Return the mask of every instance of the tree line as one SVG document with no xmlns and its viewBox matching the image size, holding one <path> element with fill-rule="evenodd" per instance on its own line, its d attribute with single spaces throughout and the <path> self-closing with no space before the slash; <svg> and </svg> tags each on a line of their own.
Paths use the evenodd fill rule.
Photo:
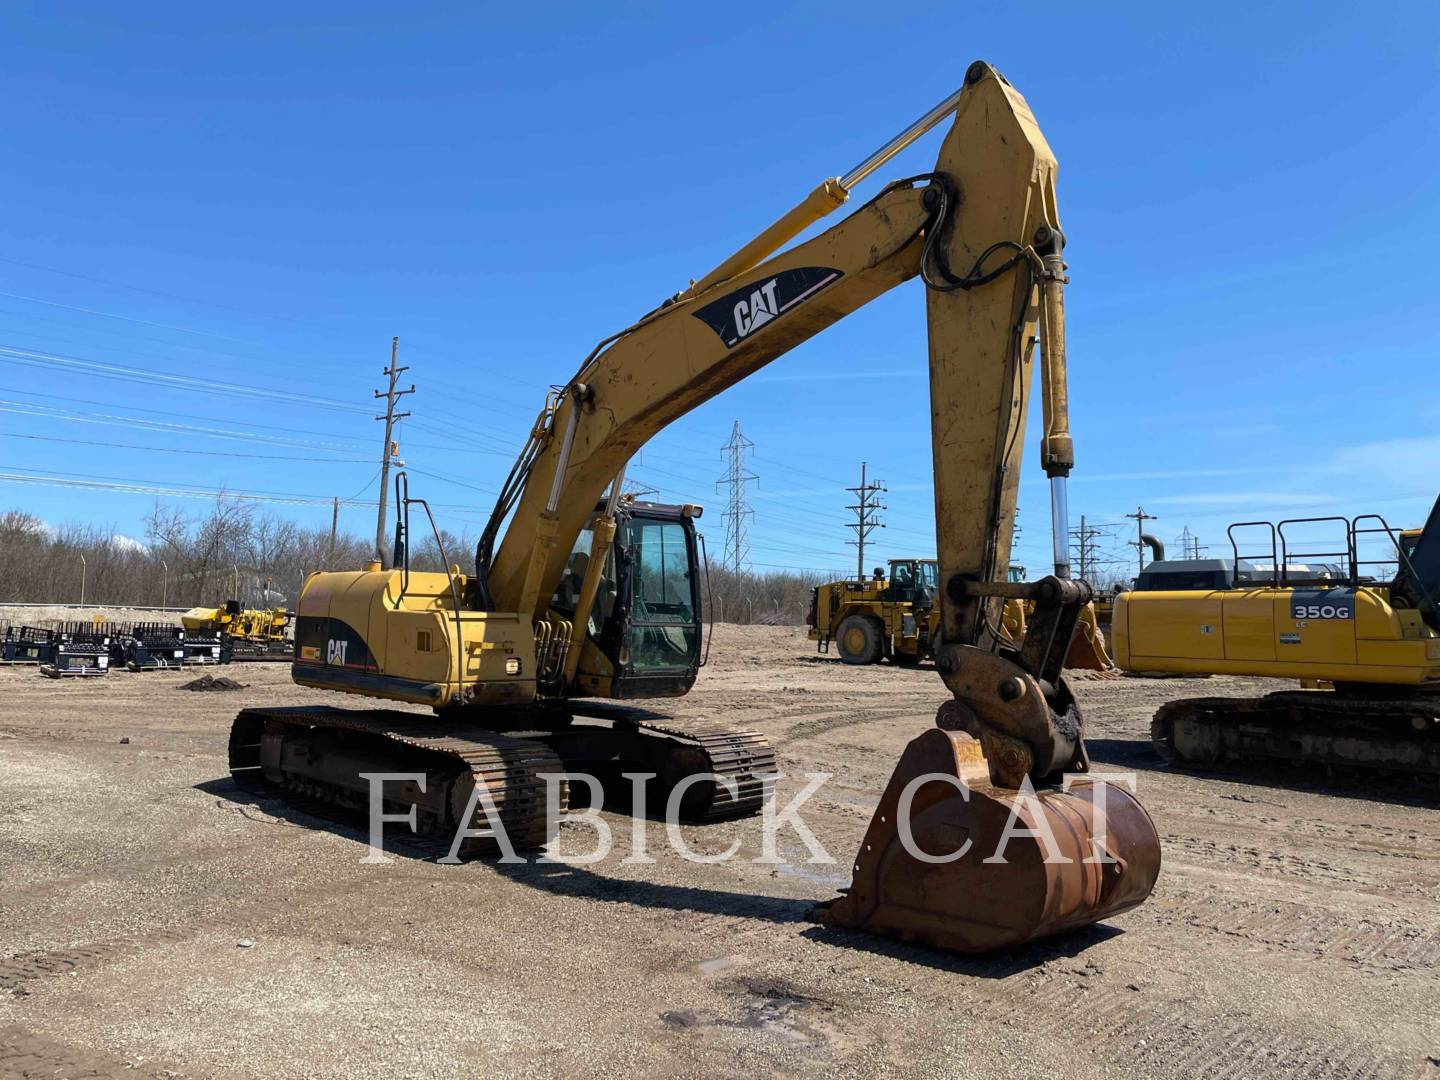
<svg viewBox="0 0 1440 1080">
<path fill-rule="evenodd" d="M 374 542 L 349 533 L 308 527 L 248 503 L 221 498 L 199 513 L 157 503 L 145 519 L 143 544 L 93 524 L 50 525 L 22 509 L 0 513 L 0 602 L 156 607 L 214 606 L 234 598 L 249 606 L 294 605 L 306 576 L 317 570 L 359 569 L 372 557 Z M 417 545 L 410 562 L 414 570 L 434 570 L 442 567 L 434 537 Z M 441 531 L 450 560 L 465 563 L 466 540 Z"/>
<path fill-rule="evenodd" d="M 143 544 L 91 523 L 53 526 L 20 508 L 0 513 L 0 603 L 85 604 L 115 607 L 214 606 L 235 598 L 247 606 L 295 605 L 305 576 L 317 570 L 358 569 L 373 557 L 373 539 L 338 530 L 308 527 L 244 501 L 220 499 L 197 512 L 157 503 L 145 517 Z M 702 586 L 708 618 L 726 622 L 803 625 L 813 589 L 825 576 L 794 572 L 736 573 L 715 566 Z M 411 569 L 434 572 L 444 568 L 440 546 L 451 563 L 467 568 L 473 559 L 474 539 L 440 530 L 440 539 L 417 527 L 412 542 Z"/>
</svg>

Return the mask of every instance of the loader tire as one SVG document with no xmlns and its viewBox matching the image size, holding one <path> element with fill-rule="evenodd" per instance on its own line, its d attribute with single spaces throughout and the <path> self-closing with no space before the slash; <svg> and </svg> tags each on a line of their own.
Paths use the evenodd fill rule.
<svg viewBox="0 0 1440 1080">
<path fill-rule="evenodd" d="M 842 620 L 835 639 L 843 663 L 854 665 L 865 665 L 877 663 L 882 653 L 882 636 L 881 629 L 874 620 L 862 615 L 852 615 Z"/>
</svg>

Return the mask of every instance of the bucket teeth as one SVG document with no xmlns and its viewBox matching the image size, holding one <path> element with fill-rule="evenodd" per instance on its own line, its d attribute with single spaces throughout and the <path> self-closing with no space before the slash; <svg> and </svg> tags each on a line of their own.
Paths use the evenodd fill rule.
<svg viewBox="0 0 1440 1080">
<path fill-rule="evenodd" d="M 817 912 L 818 921 L 828 926 L 873 932 L 963 953 L 976 953 L 1016 946 L 1092 923 L 1138 905 L 1150 894 L 1159 872 L 1159 838 L 1148 814 L 1128 791 L 1080 775 L 1066 791 L 1050 788 L 1012 790 L 992 786 L 978 742 L 964 733 L 935 728 L 910 741 L 885 790 L 855 862 L 852 886 L 848 893 Z"/>
</svg>

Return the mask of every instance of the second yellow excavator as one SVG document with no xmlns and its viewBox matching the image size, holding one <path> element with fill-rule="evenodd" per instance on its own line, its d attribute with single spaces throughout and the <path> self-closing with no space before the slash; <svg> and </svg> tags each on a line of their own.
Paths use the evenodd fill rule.
<svg viewBox="0 0 1440 1080">
<path fill-rule="evenodd" d="M 626 464 L 660 429 L 892 288 L 919 276 L 927 303 L 940 614 L 935 666 L 953 698 L 903 752 L 856 858 L 851 889 L 823 909 L 822 921 L 971 952 L 1010 946 L 1088 924 L 1140 904 L 1159 874 L 1160 846 L 1152 820 L 1131 794 L 1090 777 L 1081 716 L 1060 669 L 1089 587 L 1068 579 L 1066 481 L 1074 461 L 1067 400 L 1062 251 L 1053 157 L 1024 99 L 988 64 L 973 64 L 962 88 L 844 176 L 831 179 L 701 280 L 598 345 L 546 404 L 500 492 L 469 572 L 411 573 L 407 556 L 410 509 L 429 510 L 402 488 L 394 567 L 311 575 L 298 602 L 294 679 L 302 685 L 432 706 L 434 713 L 310 708 L 247 708 L 235 719 L 229 752 L 235 781 L 251 788 L 364 809 L 372 773 L 409 772 L 384 788 L 385 804 L 445 836 L 479 824 L 476 795 L 488 796 L 516 847 L 542 845 L 554 833 L 542 773 L 579 770 L 609 780 L 628 772 L 656 773 L 654 795 L 693 819 L 755 811 L 775 755 L 758 733 L 694 724 L 614 704 L 614 700 L 683 695 L 703 662 L 700 574 L 694 523 L 699 507 L 650 505 L 620 496 Z M 1057 572 L 1035 583 L 1006 581 L 1036 347 L 1044 422 L 1039 454 L 1051 486 Z M 834 227 L 781 252 L 802 230 L 846 201 L 853 187 L 925 131 L 954 114 L 934 170 L 893 182 Z M 1006 598 L 1036 603 L 1018 648 L 999 628 Z"/>
<path fill-rule="evenodd" d="M 1126 670 L 1151 673 L 1218 674 L 1300 680 L 1305 687 L 1244 698 L 1213 697 L 1178 700 L 1160 707 L 1152 723 L 1152 745 L 1170 763 L 1203 767 L 1254 764 L 1319 765 L 1349 773 L 1379 772 L 1422 778 L 1429 785 L 1440 775 L 1440 503 L 1438 499 L 1423 529 L 1399 532 L 1377 515 L 1243 522 L 1229 527 L 1233 559 L 1153 564 L 1137 580 L 1137 588 L 1117 596 L 1113 623 L 1117 662 Z M 1381 559 L 1365 559 L 1367 539 L 1379 541 Z"/>
</svg>

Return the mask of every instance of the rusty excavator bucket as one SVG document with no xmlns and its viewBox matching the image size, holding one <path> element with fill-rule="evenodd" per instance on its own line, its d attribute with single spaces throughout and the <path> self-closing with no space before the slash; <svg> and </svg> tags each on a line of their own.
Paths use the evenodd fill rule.
<svg viewBox="0 0 1440 1080">
<path fill-rule="evenodd" d="M 1126 787 L 1089 775 L 1079 712 L 1057 668 L 1081 605 L 1075 603 L 1064 618 L 1032 618 L 1023 649 L 995 652 L 955 645 L 939 661 L 942 670 L 967 672 L 955 699 L 941 707 L 936 726 L 909 742 L 880 800 L 856 858 L 849 891 L 814 913 L 823 925 L 871 932 L 968 954 L 1001 949 L 1072 930 L 1128 910 L 1146 900 L 1157 880 L 1161 858 L 1158 834 L 1145 808 Z M 1050 658 L 1036 667 L 1025 660 L 1043 653 Z"/>
<path fill-rule="evenodd" d="M 1071 930 L 1128 910 L 1147 898 L 1159 874 L 1160 854 L 1154 825 L 1140 803 L 1125 789 L 1080 777 L 1064 791 L 1041 788 L 1028 793 L 994 786 L 979 742 L 968 734 L 934 728 L 911 740 L 887 786 L 855 860 L 851 889 L 818 915 L 825 925 L 868 931 L 967 954 L 1003 949 Z M 908 845 L 902 837 L 900 803 L 910 789 Z"/>
</svg>

